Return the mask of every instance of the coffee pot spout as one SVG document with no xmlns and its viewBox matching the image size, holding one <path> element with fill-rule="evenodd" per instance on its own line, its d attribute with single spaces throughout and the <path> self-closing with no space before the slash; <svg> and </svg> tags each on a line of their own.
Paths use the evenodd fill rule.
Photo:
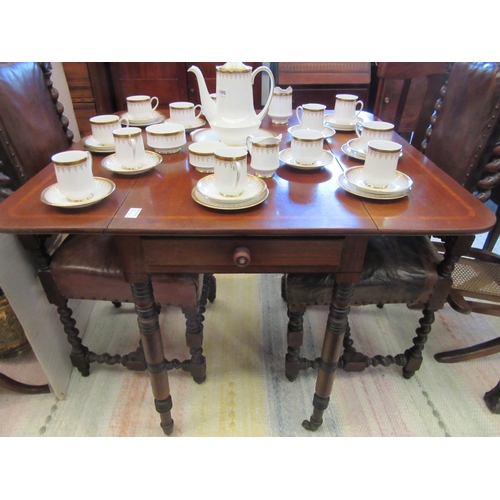
<svg viewBox="0 0 500 500">
<path fill-rule="evenodd" d="M 193 65 L 187 71 L 192 73 L 196 76 L 201 102 L 203 113 L 209 122 L 210 122 L 215 118 L 216 114 L 216 103 L 211 97 L 208 91 L 206 83 L 203 75 L 201 71 L 198 67 Z"/>
</svg>

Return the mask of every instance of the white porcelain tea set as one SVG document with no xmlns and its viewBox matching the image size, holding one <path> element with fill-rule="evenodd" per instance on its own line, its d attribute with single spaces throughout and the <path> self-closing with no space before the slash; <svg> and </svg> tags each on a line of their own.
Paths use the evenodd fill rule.
<svg viewBox="0 0 500 500">
<path fill-rule="evenodd" d="M 411 188 L 411 179 L 396 170 L 402 146 L 391 141 L 394 125 L 383 122 L 364 122 L 359 115 L 363 108 L 363 102 L 355 95 L 338 93 L 333 114 L 325 115 L 326 105 L 311 103 L 298 106 L 296 110 L 298 125 L 288 128 L 291 138 L 290 148 L 279 151 L 281 137 L 260 128 L 264 117 L 268 112 L 274 124 L 286 124 L 292 115 L 292 88 L 282 89 L 274 86 L 274 76 L 269 68 L 262 66 L 254 70 L 242 63 L 230 62 L 216 68 L 216 94 L 209 94 L 202 72 L 194 65 L 187 70 L 195 74 L 198 83 L 201 105 L 185 102 L 169 103 L 170 118 L 166 119 L 157 109 L 160 99 L 145 95 L 127 96 L 127 112 L 120 116 L 104 115 L 91 118 L 92 136 L 83 139 L 85 148 L 92 152 L 113 153 L 102 160 L 103 167 L 114 173 L 128 175 L 143 173 L 157 166 L 162 160 L 162 155 L 178 153 L 186 143 L 186 130 L 191 130 L 192 144 L 188 147 L 189 161 L 197 171 L 208 175 L 200 180 L 192 191 L 192 197 L 197 203 L 213 208 L 232 210 L 248 208 L 263 202 L 270 193 L 263 178 L 272 178 L 281 162 L 294 168 L 305 170 L 314 170 L 332 163 L 335 155 L 324 149 L 324 141 L 339 131 L 356 131 L 358 137 L 343 145 L 342 150 L 345 154 L 365 162 L 364 166 L 350 168 L 337 179 L 341 187 L 356 195 L 380 199 L 391 199 L 406 195 Z M 76 204 L 80 206 L 97 201 L 111 191 L 111 184 L 95 188 L 102 180 L 93 179 L 90 155 L 86 152 L 77 152 L 80 156 L 53 159 L 61 196 L 57 203 Z M 270 86 L 269 96 L 262 110 L 258 113 L 254 110 L 253 95 L 254 78 L 260 71 L 268 74 Z M 66 170 L 71 172 L 72 183 L 81 187 L 85 192 L 73 194 L 63 174 Z M 145 127 L 147 145 L 154 151 L 145 150 L 141 127 Z M 247 173 L 247 160 L 249 153 L 252 159 L 250 165 L 255 175 Z M 50 189 L 43 196 L 45 202 L 54 201 Z M 209 128 L 203 128 L 206 122 L 201 118 L 202 112 L 209 124 Z"/>
</svg>

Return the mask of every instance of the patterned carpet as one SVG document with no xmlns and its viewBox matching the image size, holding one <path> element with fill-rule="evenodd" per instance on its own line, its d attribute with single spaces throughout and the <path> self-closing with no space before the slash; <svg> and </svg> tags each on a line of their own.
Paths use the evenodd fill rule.
<svg viewBox="0 0 500 500">
<path fill-rule="evenodd" d="M 500 377 L 498 355 L 456 364 L 439 364 L 433 358 L 433 353 L 490 339 L 498 335 L 500 319 L 481 315 L 463 316 L 447 307 L 438 314 L 425 349 L 423 366 L 411 380 L 404 380 L 399 367 L 375 367 L 356 374 L 338 371 L 323 426 L 316 434 L 304 430 L 300 423 L 311 414 L 316 373 L 311 370 L 302 373 L 293 384 L 284 377 L 284 355 L 286 351 L 286 307 L 280 296 L 280 275 L 219 275 L 217 279 L 217 298 L 207 309 L 205 316 L 204 352 L 207 359 L 207 380 L 201 385 L 194 383 L 189 374 L 181 371 L 169 371 L 175 426 L 172 437 L 381 437 L 463 437 L 500 436 L 500 415 L 491 414 L 483 402 L 483 393 L 496 385 Z M 153 402 L 149 380 L 146 372 L 130 372 L 121 367 L 92 364 L 90 377 L 84 378 L 73 370 L 65 400 L 59 400 L 51 394 L 27 396 L 0 390 L 0 436 L 62 436 L 66 437 L 103 436 L 163 437 Z M 411 343 L 421 313 L 392 304 L 381 310 L 371 306 L 353 308 L 350 321 L 355 348 L 370 355 L 402 353 Z M 103 301 L 95 305 L 84 339 L 86 344 L 95 351 L 114 353 L 135 350 L 137 341 L 137 325 L 133 306 L 126 304 L 120 310 Z M 160 317 L 167 358 L 185 359 L 187 352 L 184 342 L 184 318 L 178 309 L 168 308 Z M 319 354 L 327 313 L 326 308 L 315 307 L 306 312 L 304 355 L 312 359 Z M 0 362 L 2 372 L 28 383 L 44 383 L 43 376 L 32 355 Z"/>
</svg>

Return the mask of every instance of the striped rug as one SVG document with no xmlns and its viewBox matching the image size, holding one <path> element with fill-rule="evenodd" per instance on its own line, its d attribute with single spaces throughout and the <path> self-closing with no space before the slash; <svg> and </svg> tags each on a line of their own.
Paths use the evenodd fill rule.
<svg viewBox="0 0 500 500">
<path fill-rule="evenodd" d="M 181 371 L 169 371 L 175 426 L 172 437 L 302 437 L 313 438 L 336 437 L 419 437 L 500 436 L 500 415 L 491 414 L 483 402 L 483 393 L 495 386 L 500 377 L 498 355 L 456 364 L 439 364 L 433 358 L 433 353 L 490 339 L 498 335 L 500 319 L 480 315 L 462 316 L 448 307 L 439 312 L 425 348 L 423 366 L 411 380 L 404 380 L 399 367 L 375 367 L 356 374 L 338 371 L 323 426 L 316 434 L 304 430 L 300 423 L 311 414 L 316 372 L 304 371 L 293 384 L 284 377 L 284 356 L 286 352 L 286 307 L 280 296 L 280 275 L 219 275 L 217 279 L 217 298 L 207 309 L 205 316 L 204 351 L 207 361 L 207 380 L 201 385 L 194 383 L 189 374 Z M 131 372 L 120 367 L 92 364 L 90 377 L 83 378 L 75 370 L 71 377 L 66 398 L 60 401 L 51 394 L 28 396 L 3 391 L 0 395 L 0 436 L 163 436 L 154 406 L 149 380 L 146 372 Z M 380 309 L 370 306 L 353 308 L 350 319 L 353 339 L 358 350 L 371 355 L 403 352 L 411 343 L 421 313 L 399 305 L 390 305 Z M 104 302 L 96 303 L 84 339 L 86 344 L 96 352 L 122 353 L 136 349 L 137 324 L 133 306 L 126 304 L 120 310 Z M 160 316 L 167 358 L 185 359 L 187 352 L 184 341 L 184 318 L 178 309 L 168 308 Z M 326 308 L 312 307 L 306 313 L 303 355 L 312 358 L 319 355 L 327 314 Z M 20 358 L 4 361 L 0 366 L 20 370 L 25 382 L 29 382 L 30 365 L 40 384 L 35 360 L 25 362 Z"/>
</svg>

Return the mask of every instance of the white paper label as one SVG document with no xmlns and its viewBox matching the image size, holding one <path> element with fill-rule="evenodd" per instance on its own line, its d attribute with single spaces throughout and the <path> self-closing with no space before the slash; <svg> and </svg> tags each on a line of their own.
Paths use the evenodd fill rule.
<svg viewBox="0 0 500 500">
<path fill-rule="evenodd" d="M 142 209 L 140 208 L 130 208 L 126 215 L 125 214 L 125 218 L 137 218 Z"/>
</svg>

